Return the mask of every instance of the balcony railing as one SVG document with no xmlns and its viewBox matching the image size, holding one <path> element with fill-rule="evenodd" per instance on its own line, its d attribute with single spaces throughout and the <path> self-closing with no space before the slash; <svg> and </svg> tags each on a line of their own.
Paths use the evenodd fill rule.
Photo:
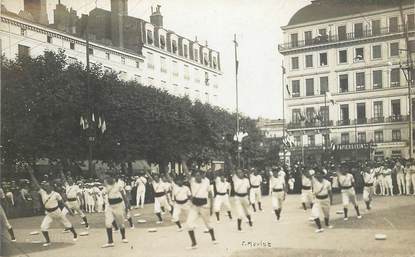
<svg viewBox="0 0 415 257">
<path fill-rule="evenodd" d="M 384 123 L 385 121 L 385 117 L 381 116 L 382 117 L 374 117 L 370 119 L 370 123 L 374 124 L 375 123 Z"/>
<path fill-rule="evenodd" d="M 337 122 L 337 126 L 343 126 L 350 125 L 350 119 L 344 119 L 342 120 L 338 120 Z"/>
<path fill-rule="evenodd" d="M 405 122 L 409 120 L 409 116 L 407 115 L 394 115 L 387 117 L 386 121 L 389 122 Z"/>
<path fill-rule="evenodd" d="M 397 27 L 385 27 L 378 29 L 374 30 L 370 29 L 357 32 L 351 32 L 343 34 L 329 35 L 323 35 L 312 39 L 297 41 L 293 41 L 277 45 L 279 50 L 279 51 L 283 51 L 305 47 L 310 46 L 315 46 L 330 43 L 355 40 L 360 39 L 388 35 L 404 32 L 404 28 L 401 24 Z M 409 31 L 414 31 L 414 28 L 410 28 Z"/>
<path fill-rule="evenodd" d="M 328 127 L 333 126 L 333 121 L 331 120 L 327 120 L 329 121 L 324 121 L 306 122 L 307 121 L 299 122 L 301 121 L 294 122 L 290 122 L 287 127 L 288 127 L 288 129 L 308 128 L 324 127 Z"/>
</svg>

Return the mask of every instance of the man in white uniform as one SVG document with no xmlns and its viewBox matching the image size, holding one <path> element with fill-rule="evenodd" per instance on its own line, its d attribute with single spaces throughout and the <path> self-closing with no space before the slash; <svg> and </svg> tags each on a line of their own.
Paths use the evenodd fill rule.
<svg viewBox="0 0 415 257">
<path fill-rule="evenodd" d="M 164 209 L 170 212 L 171 211 L 171 207 L 169 203 L 168 202 L 166 195 L 166 189 L 165 184 L 157 174 L 156 175 L 155 173 L 153 177 L 148 173 L 147 174 L 148 179 L 152 186 L 154 191 L 154 211 L 158 219 L 157 224 L 162 224 L 163 222 L 161 214 L 162 209 Z"/>
<path fill-rule="evenodd" d="M 374 190 L 375 172 L 376 172 L 374 168 L 366 167 L 364 169 L 363 176 L 364 184 L 363 195 L 363 199 L 366 205 L 366 209 L 369 210 L 371 209 L 371 203 L 373 199 Z"/>
<path fill-rule="evenodd" d="M 234 189 L 235 197 L 234 196 L 235 201 L 235 205 L 238 219 L 237 220 L 237 228 L 239 232 L 242 232 L 242 220 L 245 216 L 248 220 L 249 226 L 252 227 L 253 225 L 251 217 L 250 208 L 249 197 L 248 199 L 250 188 L 250 183 L 248 178 L 247 178 L 242 170 L 238 169 L 233 175 L 232 177 Z"/>
<path fill-rule="evenodd" d="M 124 221 L 126 214 L 130 208 L 129 203 L 125 195 L 124 191 L 121 187 L 120 184 L 116 183 L 114 178 L 108 175 L 104 180 L 104 188 L 103 193 L 105 197 L 105 223 L 107 235 L 108 242 L 101 247 L 103 248 L 114 247 L 112 227 L 115 222 L 120 231 L 123 243 L 128 243 L 128 240 L 126 239 Z"/>
<path fill-rule="evenodd" d="M 305 171 L 302 175 L 302 180 L 301 197 L 302 205 L 305 212 L 307 209 L 307 204 L 309 204 L 311 209 L 313 206 L 313 202 L 312 183 L 312 179 L 311 175 L 314 174 L 315 171 L 311 169 L 307 171 Z"/>
<path fill-rule="evenodd" d="M 410 175 L 413 192 L 412 195 L 415 195 L 415 162 L 413 159 L 411 162 L 410 171 Z M 408 193 L 409 194 L 410 194 L 409 190 Z"/>
<path fill-rule="evenodd" d="M 331 184 L 328 180 L 324 179 L 324 174 L 322 171 L 318 171 L 312 179 L 313 187 L 313 193 L 315 196 L 315 203 L 312 208 L 312 217 L 313 217 L 317 227 L 316 234 L 324 231 L 321 226 L 320 217 L 323 216 L 324 218 L 325 224 L 329 229 L 333 227 L 329 224 L 330 212 L 330 207 L 332 203 L 332 193 Z"/>
<path fill-rule="evenodd" d="M 79 214 L 86 228 L 89 229 L 89 226 L 87 218 L 83 211 L 81 210 L 80 205 L 80 198 L 82 197 L 82 193 L 81 190 L 78 185 L 74 183 L 73 179 L 70 177 L 66 178 L 62 170 L 60 170 L 62 180 L 63 180 L 65 188 L 65 192 L 67 200 L 66 203 L 69 208 L 74 212 L 80 213 Z M 66 208 L 62 211 L 66 214 Z"/>
<path fill-rule="evenodd" d="M 398 187 L 399 195 L 404 195 L 406 194 L 405 175 L 405 171 L 404 167 L 401 163 L 400 161 L 397 161 L 394 167 L 394 171 L 396 174 L 397 183 Z"/>
<path fill-rule="evenodd" d="M 338 180 L 341 191 L 342 196 L 342 200 L 344 211 L 344 220 L 347 221 L 348 219 L 348 206 L 350 202 L 354 205 L 355 211 L 356 209 L 357 218 L 360 219 L 361 217 L 358 206 L 356 200 L 356 196 L 354 186 L 354 176 L 346 171 L 346 167 L 341 167 L 341 169 L 339 173 L 338 174 Z"/>
<path fill-rule="evenodd" d="M 210 183 L 208 178 L 204 177 L 201 171 L 195 171 L 193 176 L 190 174 L 185 161 L 182 161 L 183 170 L 187 177 L 190 184 L 191 191 L 192 195 L 192 202 L 186 222 L 188 229 L 189 236 L 191 240 L 191 247 L 188 249 L 193 249 L 197 248 L 197 244 L 195 236 L 194 230 L 196 226 L 196 220 L 201 217 L 211 237 L 212 242 L 217 245 L 217 242 L 214 234 L 214 230 L 210 218 L 210 214 L 212 210 L 212 193 Z"/>
<path fill-rule="evenodd" d="M 183 210 L 184 211 L 188 211 L 190 207 L 190 204 L 191 192 L 188 186 L 184 185 L 184 178 L 180 175 L 178 175 L 175 179 L 175 183 L 172 183 L 173 188 L 172 192 L 174 203 L 173 213 L 172 216 L 172 221 L 178 226 L 178 230 L 180 233 L 183 229 L 180 220 L 180 216 Z"/>
<path fill-rule="evenodd" d="M 224 206 L 228 214 L 229 219 L 232 219 L 231 208 L 230 202 L 229 199 L 230 190 L 230 186 L 229 182 L 226 181 L 226 179 L 223 174 L 218 175 L 215 180 L 216 193 L 214 201 L 214 210 L 217 220 L 218 224 L 220 221 L 220 210 L 222 205 Z"/>
<path fill-rule="evenodd" d="M 140 208 L 138 207 L 144 208 L 145 197 L 147 180 L 144 175 L 140 175 L 135 182 L 137 187 L 136 198 L 136 208 Z"/>
<path fill-rule="evenodd" d="M 13 242 L 17 241 L 16 240 L 13 229 L 9 222 L 4 210 L 2 206 L 2 201 L 6 200 L 5 199 L 5 195 L 3 189 L 0 188 L 0 223 L 2 228 L 6 227 L 10 235 L 10 240 Z"/>
<path fill-rule="evenodd" d="M 410 194 L 411 184 L 411 171 L 413 167 L 412 166 L 410 161 L 407 161 L 404 168 L 405 172 L 405 177 L 406 191 L 406 195 L 408 195 Z"/>
<path fill-rule="evenodd" d="M 391 164 L 385 164 L 387 165 L 383 171 L 384 179 L 385 191 L 386 195 L 394 196 L 393 195 L 393 191 L 392 174 L 392 170 L 390 166 L 389 165 Z"/>
<path fill-rule="evenodd" d="M 68 209 L 69 214 L 73 215 L 72 210 L 64 203 L 62 198 L 60 194 L 52 190 L 52 186 L 47 182 L 42 183 L 42 188 L 40 185 L 34 175 L 33 170 L 29 167 L 27 167 L 32 180 L 34 185 L 39 191 L 44 207 L 46 211 L 46 215 L 43 220 L 41 224 L 41 230 L 46 242 L 42 245 L 45 247 L 49 246 L 51 244 L 48 230 L 52 222 L 56 220 L 63 224 L 66 230 L 72 232 L 74 242 L 78 239 L 77 233 L 70 222 L 60 208 L 59 209 L 59 204 L 61 204 Z"/>
<path fill-rule="evenodd" d="M 254 212 L 256 212 L 256 210 L 255 203 L 258 202 L 258 209 L 263 212 L 261 202 L 262 195 L 261 188 L 262 180 L 263 182 L 262 177 L 257 170 L 254 169 L 252 173 L 249 175 L 250 185 L 251 183 L 250 196 L 250 201 L 252 205 Z"/>
<path fill-rule="evenodd" d="M 272 205 L 275 214 L 277 218 L 277 221 L 280 220 L 282 208 L 283 201 L 285 200 L 286 187 L 285 182 L 285 172 L 281 171 L 278 169 L 273 169 L 272 175 L 270 178 L 270 189 Z"/>
</svg>

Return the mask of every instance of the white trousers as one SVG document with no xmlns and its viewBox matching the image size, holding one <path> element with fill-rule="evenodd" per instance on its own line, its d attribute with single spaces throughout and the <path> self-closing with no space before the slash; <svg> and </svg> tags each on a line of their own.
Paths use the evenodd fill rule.
<svg viewBox="0 0 415 257">
<path fill-rule="evenodd" d="M 106 228 L 112 228 L 112 224 L 114 220 L 120 228 L 124 228 L 124 222 L 126 211 L 124 202 L 119 202 L 121 203 L 113 204 L 108 204 L 105 209 L 105 224 Z"/>
<path fill-rule="evenodd" d="M 393 189 L 392 176 L 390 175 L 386 175 L 388 176 L 385 176 L 384 180 L 385 184 L 385 188 L 388 189 L 392 190 L 391 191 L 391 194 L 393 194 Z"/>
<path fill-rule="evenodd" d="M 161 207 L 162 207 L 167 211 L 171 211 L 171 206 L 168 202 L 166 195 L 159 197 L 155 197 L 154 200 L 154 212 L 156 213 L 160 213 L 161 211 Z"/>
<path fill-rule="evenodd" d="M 259 187 L 257 188 L 251 188 L 250 193 L 250 200 L 251 204 L 255 204 L 257 202 L 261 202 L 262 197 L 261 192 L 261 188 Z"/>
<path fill-rule="evenodd" d="M 356 196 L 354 188 L 353 187 L 348 189 L 343 189 L 341 190 L 342 198 L 342 202 L 344 207 L 347 208 L 347 207 L 351 202 L 354 206 L 357 205 L 356 200 Z"/>
<path fill-rule="evenodd" d="M 81 210 L 79 201 L 67 201 L 66 203 L 69 208 L 73 211 L 75 211 L 80 214 L 81 217 L 85 217 L 86 216 L 82 210 Z M 65 207 L 62 211 L 65 215 L 69 212 L 68 211 Z"/>
<path fill-rule="evenodd" d="M 214 212 L 220 212 L 222 205 L 224 206 L 227 211 L 230 211 L 231 209 L 230 200 L 229 202 L 229 197 L 226 193 L 226 195 L 216 195 L 214 201 L 214 208 L 213 206 Z"/>
<path fill-rule="evenodd" d="M 306 190 L 302 189 L 301 194 L 301 199 L 302 203 L 308 204 L 312 204 L 314 200 L 313 194 L 311 189 Z"/>
<path fill-rule="evenodd" d="M 145 196 L 146 191 L 145 189 L 141 189 L 137 188 L 136 197 L 136 205 L 138 208 L 139 204 L 142 208 L 144 206 Z"/>
<path fill-rule="evenodd" d="M 250 203 L 248 197 L 248 196 L 243 197 L 235 196 L 235 206 L 237 214 L 238 219 L 241 219 L 247 216 L 248 215 L 250 215 Z"/>
<path fill-rule="evenodd" d="M 180 220 L 180 216 L 183 211 L 188 212 L 190 208 L 190 204 L 188 200 L 185 204 L 180 204 L 176 202 L 174 203 L 174 207 L 172 217 L 172 221 L 175 222 L 179 221 Z"/>
<path fill-rule="evenodd" d="M 405 177 L 404 173 L 401 172 L 397 174 L 397 181 L 398 189 L 400 194 L 406 194 L 406 192 Z"/>
<path fill-rule="evenodd" d="M 363 193 L 363 200 L 366 202 L 372 201 L 373 196 L 374 192 L 374 187 L 372 186 L 364 186 Z"/>
<path fill-rule="evenodd" d="M 41 224 L 41 231 L 48 231 L 49 228 L 53 221 L 55 220 L 59 222 L 66 228 L 71 228 L 72 226 L 71 222 L 70 222 L 62 211 L 59 208 L 52 212 L 47 212 L 47 213 L 43 220 Z"/>
<path fill-rule="evenodd" d="M 210 218 L 210 209 L 208 204 L 201 206 L 196 206 L 193 204 L 191 204 L 188 215 L 186 223 L 188 230 L 194 230 L 196 226 L 196 222 L 199 217 L 201 217 L 205 226 L 209 229 L 213 228 Z"/>
<path fill-rule="evenodd" d="M 272 204 L 272 206 L 273 210 L 282 209 L 282 207 L 284 199 L 284 192 L 272 192 L 271 200 Z"/>
<path fill-rule="evenodd" d="M 4 210 L 0 204 L 0 223 L 2 227 L 6 227 L 7 229 L 11 229 L 12 227 L 9 222 L 6 215 Z"/>
<path fill-rule="evenodd" d="M 312 208 L 311 215 L 312 218 L 315 219 L 319 218 L 322 216 L 325 218 L 329 218 L 330 216 L 330 201 L 328 197 L 325 199 L 316 199 Z"/>
</svg>

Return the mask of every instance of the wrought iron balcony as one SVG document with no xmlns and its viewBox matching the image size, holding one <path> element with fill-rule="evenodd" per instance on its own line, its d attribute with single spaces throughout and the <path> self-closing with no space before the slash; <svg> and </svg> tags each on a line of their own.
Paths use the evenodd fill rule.
<svg viewBox="0 0 415 257">
<path fill-rule="evenodd" d="M 287 127 L 289 128 L 287 129 L 291 129 L 308 128 L 327 127 L 333 126 L 333 121 L 331 120 L 327 120 L 329 121 L 318 121 L 310 122 L 304 121 L 290 122 Z"/>
<path fill-rule="evenodd" d="M 409 120 L 409 116 L 407 115 L 392 115 L 388 117 L 387 118 L 387 122 L 405 122 Z"/>
<path fill-rule="evenodd" d="M 385 121 L 385 117 L 381 116 L 379 117 L 374 117 L 370 119 L 370 123 L 384 123 Z"/>
<path fill-rule="evenodd" d="M 362 39 L 395 34 L 404 32 L 404 26 L 400 25 L 396 27 L 385 27 L 377 29 L 369 29 L 361 31 L 351 32 L 342 34 L 330 35 L 324 35 L 316 37 L 312 39 L 288 42 L 278 45 L 278 49 L 280 52 L 290 50 L 311 46 L 315 46 L 332 43 Z M 415 31 L 415 28 L 409 28 L 409 31 Z"/>
<path fill-rule="evenodd" d="M 343 126 L 350 125 L 350 119 L 344 119 L 342 120 L 338 120 L 337 122 L 337 126 Z"/>
</svg>

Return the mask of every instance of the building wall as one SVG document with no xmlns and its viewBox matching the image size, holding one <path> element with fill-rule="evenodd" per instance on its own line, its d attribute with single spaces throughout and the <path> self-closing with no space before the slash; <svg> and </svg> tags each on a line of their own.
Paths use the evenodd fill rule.
<svg viewBox="0 0 415 257">
<path fill-rule="evenodd" d="M 193 61 L 159 48 L 153 45 L 144 45 L 142 51 L 142 55 L 129 51 L 94 42 L 90 42 L 90 48 L 94 49 L 90 57 L 91 63 L 97 64 L 101 64 L 105 70 L 112 70 L 120 73 L 120 78 L 126 80 L 136 80 L 144 85 L 162 88 L 174 95 L 181 96 L 188 95 L 190 99 L 194 100 L 198 99 L 203 102 L 215 105 L 220 103 L 217 101 L 219 88 L 220 79 L 222 75 L 219 70 L 215 70 Z M 2 42 L 2 54 L 7 58 L 12 59 L 16 57 L 18 53 L 19 45 L 29 47 L 30 55 L 34 56 L 41 55 L 46 50 L 58 51 L 59 50 L 64 50 L 69 59 L 75 61 L 86 62 L 86 54 L 85 40 L 57 30 L 39 25 L 13 17 L 2 15 L 1 21 L 0 38 Z M 206 83 L 205 76 L 209 78 L 208 83 Z"/>
<path fill-rule="evenodd" d="M 333 143 L 342 145 L 341 134 L 349 133 L 349 143 L 358 143 L 358 133 L 366 133 L 366 142 L 374 141 L 377 145 L 375 152 L 383 152 L 384 156 L 391 156 L 393 151 L 401 150 L 403 156 L 407 156 L 408 126 L 408 93 L 407 82 L 403 73 L 399 68 L 401 63 L 406 63 L 406 51 L 399 51 L 396 55 L 396 48 L 401 49 L 406 48 L 402 24 L 398 7 L 394 9 L 386 9 L 382 11 L 367 13 L 360 13 L 354 16 L 340 17 L 330 20 L 322 20 L 315 22 L 283 27 L 284 35 L 284 43 L 280 45 L 280 53 L 284 55 L 284 61 L 286 68 L 286 82 L 291 94 L 286 93 L 285 98 L 287 109 L 285 118 L 290 121 L 289 132 L 302 140 L 303 145 L 308 145 L 307 139 L 310 134 L 319 137 L 328 132 Z M 305 117 L 307 108 L 314 108 L 317 114 L 322 106 L 328 106 L 330 123 L 312 122 L 308 126 L 304 121 L 297 124 L 292 112 L 299 109 Z M 332 97 L 328 100 L 320 86 L 320 77 L 328 77 L 328 90 Z M 365 123 L 357 119 L 357 104 L 365 104 Z M 349 123 L 342 122 L 341 107 L 348 104 L 349 116 Z M 398 17 L 398 29 L 396 33 L 388 29 L 391 17 Z M 372 20 L 380 20 L 380 35 L 372 35 Z M 340 80 L 345 74 L 348 78 L 348 92 L 343 92 L 340 87 Z M 400 101 L 399 118 L 392 113 L 392 101 Z M 382 87 L 376 88 L 373 72 L 382 74 Z M 364 71 L 364 89 L 357 87 L 356 78 Z M 382 113 L 376 112 L 381 118 L 375 117 L 374 103 L 382 102 L 383 106 Z M 339 38 L 338 31 L 338 26 L 346 26 L 346 39 Z M 391 82 L 391 73 L 399 70 L 399 84 Z M 306 81 L 314 80 L 314 89 L 306 93 Z M 340 53 L 343 49 L 347 51 L 347 62 L 340 62 Z M 299 95 L 294 94 L 293 81 L 299 81 L 300 85 Z M 414 13 L 413 8 L 407 6 L 403 8 L 405 16 Z M 410 27 L 409 40 L 415 42 L 415 29 Z M 401 138 L 392 138 L 392 130 L 400 130 Z M 383 141 L 375 139 L 375 132 L 383 131 Z M 359 28 L 354 29 L 356 23 L 362 23 L 363 35 L 359 36 Z M 292 34 L 298 34 L 298 46 L 291 41 Z M 306 58 L 312 58 L 312 67 L 306 67 Z M 311 41 L 306 41 L 306 31 L 311 31 Z M 326 29 L 326 36 L 319 37 L 320 29 Z M 327 63 L 321 62 L 325 59 L 320 54 L 327 54 Z M 363 48 L 363 59 L 356 55 L 361 55 L 359 48 Z M 294 66 L 298 57 L 298 69 Z M 381 57 L 373 56 L 380 51 Z M 323 140 L 319 138 L 318 142 L 322 144 Z M 336 102 L 330 103 L 331 98 Z"/>
</svg>

